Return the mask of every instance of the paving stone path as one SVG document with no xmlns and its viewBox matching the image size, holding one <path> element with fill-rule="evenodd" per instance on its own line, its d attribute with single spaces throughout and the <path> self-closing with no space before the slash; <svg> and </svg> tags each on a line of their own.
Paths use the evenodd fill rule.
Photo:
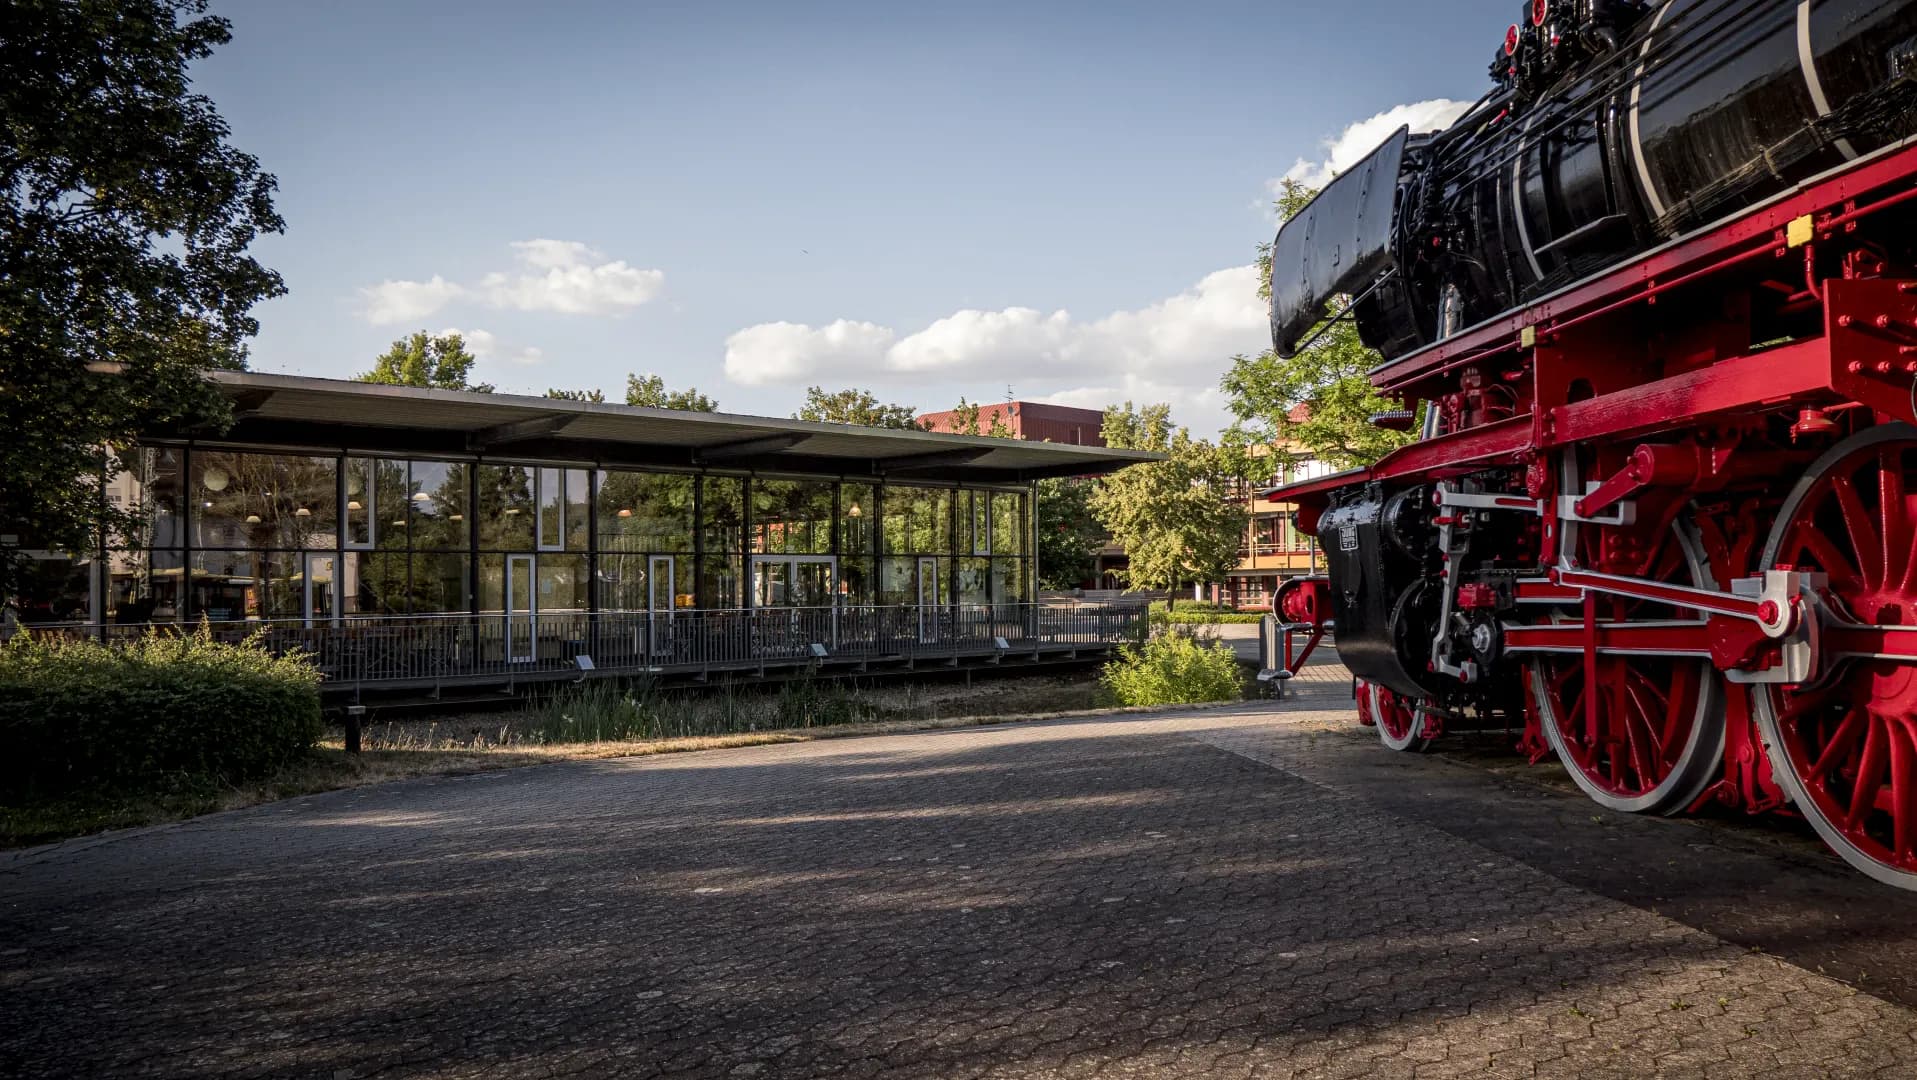
<svg viewBox="0 0 1917 1080">
<path fill-rule="evenodd" d="M 1591 824 L 1612 839 L 1603 857 L 1576 856 L 1592 806 L 1438 759 L 1391 756 L 1349 729 L 1347 686 L 1335 668 L 1311 668 L 1281 703 L 552 766 L 343 792 L 0 858 L 0 1075 L 95 1077 L 974 1077 L 1917 1076 L 1917 1015 L 1859 968 L 1836 979 L 1790 961 L 1826 947 L 1861 964 L 1854 946 L 1730 915 L 1753 905 L 1743 892 L 1661 913 L 1638 865 L 1684 863 L 1692 879 L 1808 881 L 1779 901 L 1881 921 L 1882 955 L 1895 968 L 1917 901 L 1852 880 L 1802 851 L 1700 826 Z M 1553 843 L 1535 844 L 1501 826 L 1515 802 L 1561 818 Z M 1428 787 L 1435 816 L 1407 799 Z"/>
</svg>

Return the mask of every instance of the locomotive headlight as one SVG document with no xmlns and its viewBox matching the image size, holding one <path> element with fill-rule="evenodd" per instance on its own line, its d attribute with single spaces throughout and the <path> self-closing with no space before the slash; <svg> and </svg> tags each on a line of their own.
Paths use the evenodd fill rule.
<svg viewBox="0 0 1917 1080">
<path fill-rule="evenodd" d="M 1531 21 L 1533 26 L 1540 27 L 1544 25 L 1549 14 L 1549 0 L 1532 0 L 1531 11 Z"/>
<path fill-rule="evenodd" d="M 1519 26 L 1512 24 L 1508 29 L 1503 50 L 1507 56 L 1514 56 L 1519 46 L 1520 34 Z"/>
</svg>

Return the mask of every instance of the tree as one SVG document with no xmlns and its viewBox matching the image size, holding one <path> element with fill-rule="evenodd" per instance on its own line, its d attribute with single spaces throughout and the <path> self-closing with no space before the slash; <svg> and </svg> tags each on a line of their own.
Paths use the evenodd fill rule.
<svg viewBox="0 0 1917 1080">
<path fill-rule="evenodd" d="M 1048 589 L 1070 589 L 1091 578 L 1096 568 L 1096 553 L 1106 540 L 1106 533 L 1091 509 L 1094 482 L 1078 478 L 1049 478 L 1038 481 L 1035 507 L 1036 547 L 1039 586 Z"/>
<path fill-rule="evenodd" d="M 911 430 L 919 429 L 915 407 L 907 405 L 880 403 L 868 390 L 848 389 L 829 394 L 817 386 L 808 387 L 805 403 L 795 415 L 796 419 L 861 426 Z"/>
<path fill-rule="evenodd" d="M 489 393 L 496 389 L 489 383 L 472 384 L 467 380 L 476 358 L 467 350 L 462 336 L 457 333 L 432 335 L 419 330 L 406 338 L 394 341 L 387 351 L 378 356 L 371 370 L 356 376 L 356 381 L 392 385 Z"/>
<path fill-rule="evenodd" d="M 629 373 L 625 400 L 627 405 L 684 411 L 717 412 L 718 406 L 716 400 L 707 397 L 694 388 L 678 391 L 669 391 L 659 375 L 638 376 Z"/>
<path fill-rule="evenodd" d="M 1235 564 L 1248 519 L 1243 503 L 1233 499 L 1229 490 L 1232 478 L 1229 454 L 1171 424 L 1168 405 L 1158 404 L 1136 409 L 1130 403 L 1106 409 L 1102 432 L 1109 447 L 1159 452 L 1167 460 L 1130 466 L 1098 481 L 1089 503 L 1095 516 L 1125 549 L 1129 560 L 1128 583 L 1139 588 L 1173 590 L 1183 581 L 1221 581 Z"/>
<path fill-rule="evenodd" d="M 571 390 L 550 388 L 544 393 L 546 398 L 551 399 L 595 403 L 603 403 L 605 399 L 602 391 L 596 389 L 586 390 Z"/>
<path fill-rule="evenodd" d="M 111 4 L 20 0 L 8 5 L 0 43 L 0 206 L 0 532 L 19 537 L 0 548 L 0 598 L 16 593 L 24 546 L 83 552 L 96 546 L 102 516 L 111 539 L 134 531 L 138 508 L 114 508 L 104 496 L 102 468 L 125 468 L 138 435 L 156 428 L 221 432 L 231 423 L 231 408 L 203 371 L 244 368 L 245 341 L 258 331 L 251 307 L 284 291 L 282 280 L 245 253 L 258 234 L 284 230 L 272 203 L 276 182 L 254 158 L 227 145 L 228 127 L 207 98 L 191 92 L 188 67 L 231 39 L 228 20 L 205 15 L 206 0 L 120 0 Z"/>
<path fill-rule="evenodd" d="M 1288 361 L 1269 350 L 1255 357 L 1236 356 L 1222 383 L 1236 421 L 1231 438 L 1251 442 L 1299 444 L 1317 458 L 1340 468 L 1368 464 L 1412 440 L 1410 435 L 1371 425 L 1370 416 L 1399 407 L 1378 393 L 1367 374 L 1382 358 L 1360 342 L 1355 324 L 1347 320 L 1326 328 L 1322 323 L 1311 332 L 1323 334 Z M 1285 180 L 1276 205 L 1281 219 L 1288 219 L 1303 208 L 1317 192 L 1296 182 Z M 1260 248 L 1261 295 L 1270 298 L 1271 255 L 1268 243 Z M 1337 300 L 1328 314 L 1335 314 L 1351 301 L 1348 297 Z"/>
</svg>

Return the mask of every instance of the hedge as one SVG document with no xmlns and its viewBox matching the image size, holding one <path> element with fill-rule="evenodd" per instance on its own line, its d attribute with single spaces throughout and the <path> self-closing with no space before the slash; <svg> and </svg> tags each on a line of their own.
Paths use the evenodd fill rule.
<svg viewBox="0 0 1917 1080">
<path fill-rule="evenodd" d="M 309 753 L 322 731 L 318 673 L 303 655 L 276 657 L 252 640 L 239 644 L 218 643 L 204 626 L 192 633 L 156 632 L 118 644 L 21 632 L 0 648 L 0 793 L 10 797 L 40 796 L 98 787 L 143 790 L 186 781 L 237 783 L 266 776 Z"/>
</svg>

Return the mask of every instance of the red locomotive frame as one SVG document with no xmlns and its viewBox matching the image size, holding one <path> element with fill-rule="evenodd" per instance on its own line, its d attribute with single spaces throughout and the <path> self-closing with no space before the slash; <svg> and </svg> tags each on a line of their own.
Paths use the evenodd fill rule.
<svg viewBox="0 0 1917 1080">
<path fill-rule="evenodd" d="M 1587 793 L 1619 811 L 1676 813 L 1712 800 L 1755 813 L 1793 807 L 1848 861 L 1888 884 L 1917 889 L 1917 427 L 1917 271 L 1908 254 L 1917 230 L 1917 144 L 1905 143 L 1372 371 L 1372 382 L 1386 395 L 1436 411 L 1435 430 L 1370 467 L 1277 488 L 1269 497 L 1296 503 L 1299 527 L 1314 532 L 1333 498 L 1355 487 L 1429 486 L 1444 534 L 1481 514 L 1516 515 L 1534 534 L 1535 564 L 1509 577 L 1502 593 L 1483 583 L 1451 583 L 1448 603 L 1460 610 L 1497 608 L 1503 647 L 1525 678 L 1523 750 L 1536 758 L 1555 750 Z M 1363 688 L 1360 714 L 1398 748 L 1416 748 L 1442 728 L 1446 713 Z M 1309 577 L 1281 588 L 1275 609 L 1288 628 L 1319 635 L 1332 626 L 1327 579 Z M 1780 340 L 1754 343 L 1755 329 L 1781 318 L 1794 328 Z M 1462 684 L 1482 675 L 1468 662 L 1447 669 Z"/>
</svg>

